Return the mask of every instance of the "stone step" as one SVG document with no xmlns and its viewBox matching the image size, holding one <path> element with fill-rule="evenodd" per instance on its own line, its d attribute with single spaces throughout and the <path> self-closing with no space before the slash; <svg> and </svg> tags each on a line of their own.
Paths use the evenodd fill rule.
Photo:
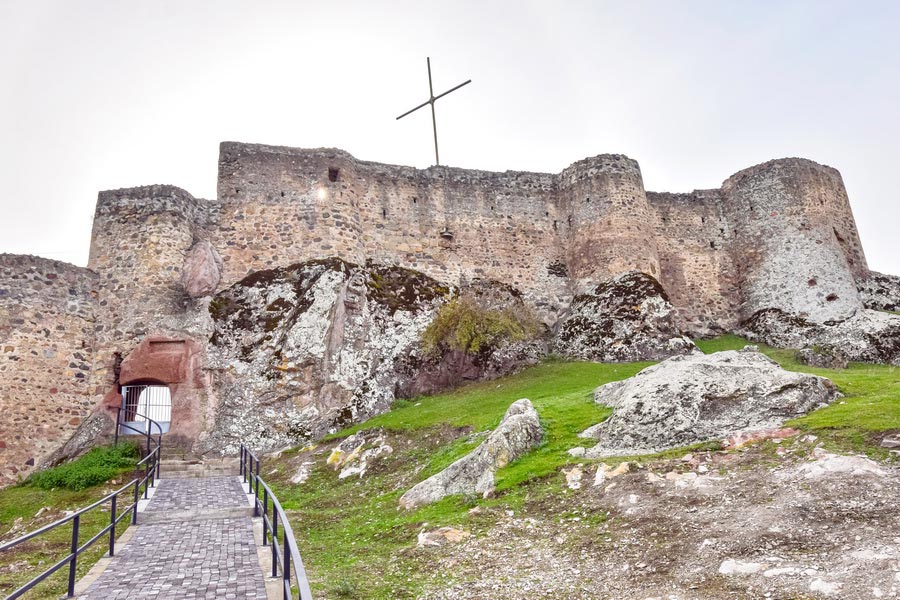
<svg viewBox="0 0 900 600">
<path fill-rule="evenodd" d="M 239 461 L 235 459 L 208 459 L 204 460 L 198 459 L 182 460 L 162 459 L 160 466 L 161 477 L 166 478 L 211 477 L 239 475 Z"/>
</svg>

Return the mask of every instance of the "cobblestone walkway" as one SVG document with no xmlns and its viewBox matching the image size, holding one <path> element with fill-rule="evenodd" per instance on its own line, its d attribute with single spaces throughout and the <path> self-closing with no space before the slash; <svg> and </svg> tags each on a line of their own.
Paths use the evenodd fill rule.
<svg viewBox="0 0 900 600">
<path fill-rule="evenodd" d="M 117 548 L 116 555 L 104 572 L 77 598 L 85 600 L 113 600 L 139 598 L 152 598 L 156 600 L 204 599 L 265 599 L 266 595 L 262 571 L 258 559 L 248 510 L 248 516 L 233 516 L 234 509 L 249 506 L 237 476 L 208 478 L 162 480 L 143 515 L 156 512 L 154 521 L 139 526 L 131 540 Z M 193 509 L 203 516 L 194 520 L 160 520 L 164 511 L 178 512 L 180 516 Z M 219 518 L 211 517 L 215 509 L 225 509 L 226 516 Z"/>
</svg>

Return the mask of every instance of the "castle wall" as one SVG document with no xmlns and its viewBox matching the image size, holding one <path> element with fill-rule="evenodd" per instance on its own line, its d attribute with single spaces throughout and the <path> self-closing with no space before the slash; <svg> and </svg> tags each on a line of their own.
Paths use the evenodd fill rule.
<svg viewBox="0 0 900 600">
<path fill-rule="evenodd" d="M 255 270 L 285 265 L 318 257 L 336 256 L 354 263 L 364 262 L 365 256 L 361 246 L 358 205 L 361 192 L 353 172 L 356 161 L 346 153 L 336 150 L 312 151 L 224 142 L 220 147 L 218 201 L 211 206 L 210 221 L 215 224 L 210 240 L 222 256 L 224 263 L 223 286 L 231 284 Z"/>
<path fill-rule="evenodd" d="M 724 212 L 734 235 L 730 248 L 741 282 L 741 318 L 747 319 L 760 309 L 775 308 L 819 322 L 845 320 L 862 307 L 854 279 L 867 269 L 840 175 L 836 170 L 802 159 L 783 159 L 768 162 L 737 173 L 723 184 Z"/>
<path fill-rule="evenodd" d="M 91 392 L 97 277 L 93 272 L 61 262 L 30 256 L 0 254 L 0 416 L 0 486 L 15 482 L 68 439 L 82 420 L 91 412 L 93 401 Z"/>
<path fill-rule="evenodd" d="M 647 196 L 654 216 L 654 237 L 657 244 L 660 263 L 659 281 L 667 291 L 671 301 L 678 309 L 683 322 L 690 330 L 709 333 L 737 325 L 737 306 L 739 302 L 739 282 L 736 277 L 734 264 L 729 250 L 731 241 L 730 226 L 723 212 L 721 190 L 703 190 L 685 194 L 659 193 L 648 192 Z"/>
<path fill-rule="evenodd" d="M 458 284 L 480 278 L 494 279 L 518 288 L 550 325 L 568 308 L 573 295 L 608 277 L 636 269 L 659 279 L 688 330 L 700 334 L 733 329 L 760 309 L 777 308 L 821 322 L 844 319 L 862 306 L 856 287 L 869 273 L 840 173 L 801 158 L 777 160 L 742 171 L 727 180 L 721 189 L 679 194 L 645 192 L 638 163 L 622 155 L 602 155 L 577 162 L 558 175 L 507 171 L 503 173 L 436 167 L 423 170 L 361 161 L 338 149 L 309 150 L 225 142 L 220 149 L 218 198 L 203 201 L 173 186 L 151 186 L 102 192 L 98 198 L 88 270 L 32 257 L 0 255 L 0 413 L 10 416 L 0 423 L 0 483 L 7 481 L 57 448 L 93 406 L 115 406 L 116 362 L 122 357 L 131 375 L 172 360 L 157 352 L 163 343 L 184 345 L 179 357 L 190 373 L 168 383 L 173 389 L 173 432 L 195 440 L 211 427 L 218 406 L 203 362 L 212 324 L 204 298 L 190 298 L 181 277 L 187 254 L 197 241 L 208 241 L 214 249 L 195 269 L 200 296 L 217 284 L 219 291 L 253 272 L 333 255 L 359 265 L 371 261 L 416 269 L 442 282 Z M 22 435 L 26 428 L 39 428 L 33 442 Z"/>
<path fill-rule="evenodd" d="M 396 262 L 452 284 L 482 276 L 503 281 L 521 289 L 542 311 L 557 311 L 569 296 L 561 234 L 565 220 L 556 201 L 557 179 L 554 175 L 516 172 L 497 173 L 436 167 L 424 170 L 359 161 L 339 150 L 306 150 L 223 143 L 220 161 L 219 201 L 211 221 L 219 223 L 212 240 L 225 261 L 224 286 L 251 271 L 326 256 L 337 256 L 352 262 Z"/>
</svg>

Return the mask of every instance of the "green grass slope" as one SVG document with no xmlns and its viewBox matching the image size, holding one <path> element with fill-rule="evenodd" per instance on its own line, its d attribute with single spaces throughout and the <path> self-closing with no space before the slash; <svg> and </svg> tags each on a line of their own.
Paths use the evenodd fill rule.
<svg viewBox="0 0 900 600">
<path fill-rule="evenodd" d="M 428 585 L 449 583 L 449 575 L 430 570 L 425 554 L 411 551 L 420 530 L 448 526 L 466 529 L 476 535 L 485 533 L 507 511 L 524 514 L 561 510 L 559 518 L 570 518 L 563 509 L 568 491 L 560 471 L 570 464 L 587 461 L 570 457 L 565 451 L 584 443 L 576 434 L 607 417 L 610 411 L 592 403 L 592 391 L 600 384 L 629 377 L 651 363 L 615 364 L 549 361 L 503 379 L 469 385 L 449 393 L 398 402 L 390 412 L 340 432 L 312 448 L 289 451 L 277 459 L 265 460 L 275 491 L 289 513 L 317 598 L 413 598 Z M 761 350 L 788 369 L 815 373 L 831 378 L 847 396 L 843 400 L 792 422 L 792 426 L 811 431 L 837 449 L 864 451 L 884 459 L 888 454 L 876 446 L 883 432 L 900 428 L 900 367 L 855 364 L 843 371 L 808 368 L 794 361 L 794 353 L 762 346 Z M 497 425 L 510 403 L 525 396 L 535 403 L 546 431 L 541 447 L 497 472 L 497 493 L 491 499 L 454 497 L 413 511 L 400 510 L 396 501 L 411 486 L 442 469 L 478 445 L 486 431 Z M 341 480 L 326 464 L 327 456 L 340 439 L 359 431 L 380 428 L 395 452 L 378 462 L 362 480 L 352 476 Z M 732 335 L 697 343 L 704 352 L 742 348 L 748 342 Z M 298 486 L 289 479 L 303 462 L 314 463 L 309 480 Z M 602 520 L 605 515 L 583 515 L 578 518 Z"/>
<path fill-rule="evenodd" d="M 130 480 L 138 454 L 137 446 L 122 444 L 117 447 L 98 447 L 76 460 L 32 475 L 21 484 L 0 490 L 0 540 L 7 542 L 65 516 L 66 511 L 74 511 L 89 505 Z M 71 542 L 72 524 L 67 524 L 0 554 L 0 594 L 4 597 L 68 554 Z M 59 598 L 66 595 L 68 568 L 64 567 L 22 597 L 30 599 Z M 108 504 L 84 514 L 80 524 L 79 538 L 81 545 L 109 524 L 110 517 Z M 79 557 L 77 576 L 82 577 L 108 549 L 105 536 Z M 126 530 L 127 522 L 117 526 L 117 536 Z M 122 501 L 128 503 L 128 496 Z"/>
</svg>

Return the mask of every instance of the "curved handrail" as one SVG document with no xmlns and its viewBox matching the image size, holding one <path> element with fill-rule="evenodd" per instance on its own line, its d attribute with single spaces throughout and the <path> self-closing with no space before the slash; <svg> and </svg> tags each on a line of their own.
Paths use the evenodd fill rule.
<svg viewBox="0 0 900 600">
<path fill-rule="evenodd" d="M 105 535 L 109 533 L 109 556 L 115 556 L 115 528 L 126 515 L 131 515 L 131 524 L 137 524 L 138 504 L 142 486 L 147 499 L 149 487 L 154 487 L 158 478 L 161 452 L 161 428 L 157 422 L 147 418 L 148 422 L 156 426 L 160 432 L 156 440 L 150 432 L 143 432 L 147 438 L 147 453 L 135 466 L 135 476 L 130 482 L 99 500 L 60 519 L 8 542 L 0 544 L 0 552 L 11 549 L 18 545 L 70 522 L 72 523 L 72 534 L 70 552 L 63 558 L 39 574 L 23 586 L 13 591 L 5 600 L 11 600 L 18 598 L 67 564 L 69 565 L 67 596 L 74 597 L 77 562 L 78 556 Z M 101 506 L 110 501 L 110 523 L 85 543 L 79 544 L 80 517 L 88 512 Z M 117 515 L 117 502 L 120 495 L 130 488 L 134 488 L 132 502 Z M 117 416 L 115 439 L 117 445 L 120 426 L 136 429 L 121 422 L 121 407 Z M 140 476 L 140 466 L 144 466 L 144 477 Z M 151 442 L 155 444 L 154 449 L 150 448 Z"/>
<path fill-rule="evenodd" d="M 268 545 L 271 536 L 272 558 L 272 576 L 277 577 L 280 566 L 283 585 L 283 600 L 294 599 L 291 581 L 291 571 L 296 581 L 300 600 L 312 600 L 308 579 L 291 526 L 283 509 L 270 487 L 264 482 L 259 474 L 260 461 L 245 445 L 241 443 L 240 472 L 243 480 L 249 487 L 254 499 L 254 516 L 261 516 L 263 521 L 263 546 Z M 278 530 L 280 524 L 282 532 L 282 544 L 278 544 Z M 268 506 L 271 498 L 272 514 L 270 519 L 268 512 Z M 263 490 L 262 502 L 259 496 L 260 486 Z"/>
<path fill-rule="evenodd" d="M 155 470 L 153 487 L 155 487 L 155 479 L 159 479 L 160 471 L 162 436 L 163 431 L 160 424 L 156 421 L 142 414 L 135 412 L 131 412 L 132 416 L 142 418 L 147 422 L 148 426 L 146 430 L 142 431 L 128 424 L 122 417 L 124 407 L 119 407 L 117 411 L 115 434 L 115 444 L 118 444 L 121 429 L 124 428 L 145 436 L 146 440 L 146 444 L 145 457 L 137 463 L 136 467 L 139 468 L 151 456 L 156 455 L 154 462 Z M 156 438 L 154 439 L 153 429 L 154 425 L 158 432 Z M 155 448 L 151 452 L 151 443 L 155 443 Z"/>
</svg>

